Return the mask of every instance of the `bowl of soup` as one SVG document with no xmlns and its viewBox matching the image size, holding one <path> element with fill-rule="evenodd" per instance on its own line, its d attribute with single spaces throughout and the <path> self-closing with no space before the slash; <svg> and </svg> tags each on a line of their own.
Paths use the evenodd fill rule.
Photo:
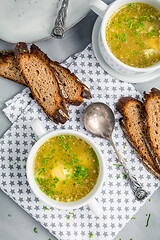
<svg viewBox="0 0 160 240">
<path fill-rule="evenodd" d="M 150 1 L 146 1 L 121 0 L 117 0 L 108 6 L 100 1 L 95 0 L 91 2 L 91 8 L 98 14 L 102 17 L 102 21 L 99 33 L 99 48 L 102 55 L 107 64 L 114 69 L 119 72 L 126 73 L 145 73 L 154 71 L 160 67 L 160 3 L 156 0 Z"/>
<path fill-rule="evenodd" d="M 90 205 L 93 200 L 95 205 L 96 203 L 94 196 L 101 187 L 104 179 L 104 164 L 102 155 L 96 144 L 86 135 L 72 130 L 62 130 L 45 133 L 45 132 L 40 122 L 37 118 L 32 124 L 34 131 L 39 134 L 40 139 L 34 145 L 29 154 L 26 168 L 28 181 L 32 190 L 42 201 L 51 206 L 62 209 L 72 209 L 81 207 L 87 204 Z"/>
</svg>

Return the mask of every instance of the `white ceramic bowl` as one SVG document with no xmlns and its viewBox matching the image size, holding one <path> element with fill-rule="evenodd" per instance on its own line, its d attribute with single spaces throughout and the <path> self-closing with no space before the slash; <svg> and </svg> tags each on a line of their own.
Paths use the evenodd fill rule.
<svg viewBox="0 0 160 240">
<path fill-rule="evenodd" d="M 32 123 L 31 125 L 34 131 L 39 137 L 40 138 L 35 144 L 32 148 L 28 156 L 26 168 L 28 181 L 31 188 L 35 195 L 46 204 L 56 208 L 63 209 L 74 209 L 79 208 L 87 204 L 97 216 L 100 216 L 103 212 L 101 208 L 98 204 L 96 200 L 94 198 L 98 191 L 100 190 L 104 180 L 104 170 L 105 168 L 102 154 L 96 144 L 87 136 L 79 132 L 78 132 L 71 130 L 65 130 L 53 131 L 49 133 L 46 133 L 39 119 L 35 119 Z M 63 135 L 66 134 L 76 136 L 86 141 L 94 150 L 98 158 L 100 170 L 97 182 L 93 189 L 92 188 L 91 192 L 81 199 L 73 202 L 62 202 L 55 200 L 52 199 L 46 195 L 41 191 L 36 183 L 36 182 L 33 175 L 33 163 L 35 155 L 40 146 L 46 141 L 51 138 L 58 135 Z"/>
<path fill-rule="evenodd" d="M 107 44 L 105 33 L 106 27 L 109 19 L 113 13 L 123 5 L 135 2 L 140 2 L 149 4 L 160 10 L 160 2 L 157 0 L 129 0 L 117 0 L 110 4 L 109 6 L 102 1 L 100 0 L 92 0 L 90 4 L 91 9 L 97 13 L 102 19 L 101 28 L 100 26 L 99 35 L 99 40 L 98 38 L 99 48 L 101 53 L 104 59 L 109 66 L 118 72 L 123 73 L 131 74 L 152 72 L 160 68 L 160 62 L 159 62 L 152 66 L 144 68 L 131 67 L 123 63 L 113 55 L 109 48 Z"/>
</svg>

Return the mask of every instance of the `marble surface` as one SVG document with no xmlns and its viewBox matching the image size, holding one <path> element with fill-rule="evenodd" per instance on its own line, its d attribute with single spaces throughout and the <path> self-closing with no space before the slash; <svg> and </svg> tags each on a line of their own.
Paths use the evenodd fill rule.
<svg viewBox="0 0 160 240">
<path fill-rule="evenodd" d="M 15 240 L 19 240 L 23 238 L 23 240 L 31 239 L 36 240 L 43 240 L 48 239 L 55 240 L 55 238 L 37 222 L 23 210 L 6 195 L 2 192 L 0 192 L 0 239 L 6 240 L 10 239 Z M 115 240 L 147 240 L 145 239 L 154 240 L 160 240 L 160 210 L 159 206 L 160 194 L 160 189 L 158 189 L 151 198 L 151 201 L 147 201 L 144 205 L 134 217 L 137 218 L 131 220 L 116 237 Z M 60 61 L 64 60 L 71 55 L 84 49 L 91 40 L 92 28 L 94 23 L 97 16 L 92 12 L 88 16 L 66 33 L 65 38 L 61 40 L 52 39 L 40 42 L 36 44 L 53 59 Z M 4 106 L 4 102 L 12 97 L 23 89 L 23 87 L 11 81 L 5 80 L 7 79 L 0 78 L 0 137 L 10 126 L 10 122 L 1 111 Z M 160 79 L 156 79 L 150 82 L 139 84 L 135 84 L 136 89 L 142 93 L 144 90 L 149 91 L 153 87 L 160 88 Z M 10 44 L 0 41 L 0 50 L 7 49 L 13 49 L 15 45 Z M 151 214 L 150 222 L 148 227 L 146 227 L 147 218 L 146 214 Z M 35 227 L 37 227 L 37 233 L 33 232 Z M 97 240 L 93 235 L 92 240 Z M 106 240 L 103 236 L 101 240 Z M 9 218 L 8 214 L 12 214 Z"/>
</svg>

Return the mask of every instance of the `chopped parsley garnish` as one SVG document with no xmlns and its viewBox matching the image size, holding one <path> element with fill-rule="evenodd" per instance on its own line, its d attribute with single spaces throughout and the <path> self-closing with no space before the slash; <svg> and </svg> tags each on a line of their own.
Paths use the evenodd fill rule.
<svg viewBox="0 0 160 240">
<path fill-rule="evenodd" d="M 8 214 L 9 217 L 11 217 L 11 214 Z"/>
<path fill-rule="evenodd" d="M 152 214 L 147 215 L 146 213 L 146 216 L 148 216 L 146 227 L 148 227 L 149 222 L 151 215 Z"/>
<path fill-rule="evenodd" d="M 49 210 L 50 209 L 44 206 L 43 209 Z"/>
<path fill-rule="evenodd" d="M 89 238 L 92 238 L 93 236 L 93 234 L 91 234 L 90 233 Z"/>
<path fill-rule="evenodd" d="M 36 226 L 34 229 L 35 234 L 36 233 L 38 233 L 37 230 Z"/>
<path fill-rule="evenodd" d="M 94 164 L 94 166 L 98 167 L 99 166 L 99 162 L 97 160 Z"/>
<path fill-rule="evenodd" d="M 131 8 L 133 5 L 133 3 L 129 3 L 128 6 L 129 7 Z"/>
<path fill-rule="evenodd" d="M 123 166 L 120 164 L 112 164 L 115 166 Z"/>
<path fill-rule="evenodd" d="M 59 140 L 63 140 L 63 137 L 62 136 L 58 136 Z"/>
<path fill-rule="evenodd" d="M 122 173 L 123 177 L 124 180 L 126 177 L 125 173 Z"/>
<path fill-rule="evenodd" d="M 97 156 L 94 150 L 93 149 L 92 147 L 91 149 L 93 158 L 97 160 Z"/>
<path fill-rule="evenodd" d="M 85 168 L 80 165 L 80 164 L 77 166 L 75 166 L 75 172 L 72 178 L 75 178 L 77 182 L 78 183 L 82 182 L 77 180 L 83 179 L 87 177 L 88 177 L 88 168 Z"/>
<path fill-rule="evenodd" d="M 36 142 L 38 141 L 34 138 L 32 139 Z"/>
<path fill-rule="evenodd" d="M 70 219 L 71 215 L 74 215 L 74 213 L 69 212 L 68 221 Z"/>
<path fill-rule="evenodd" d="M 55 182 L 56 183 L 60 181 L 59 178 L 55 177 L 53 179 Z"/>
<path fill-rule="evenodd" d="M 137 219 L 134 217 L 130 218 L 133 219 Z"/>
</svg>

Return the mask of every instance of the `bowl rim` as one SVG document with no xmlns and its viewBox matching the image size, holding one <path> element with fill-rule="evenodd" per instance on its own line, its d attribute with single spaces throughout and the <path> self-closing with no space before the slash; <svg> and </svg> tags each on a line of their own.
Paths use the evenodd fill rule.
<svg viewBox="0 0 160 240">
<path fill-rule="evenodd" d="M 32 190 L 35 195 L 42 201 L 46 204 L 56 208 L 63 209 L 72 209 L 79 208 L 87 204 L 90 200 L 94 198 L 97 193 L 101 188 L 104 181 L 104 177 L 105 167 L 102 154 L 96 143 L 86 135 L 82 133 L 72 130 L 55 130 L 57 131 L 53 131 L 46 134 L 37 141 L 31 149 L 28 156 L 26 165 L 26 169 L 27 179 Z M 96 183 L 93 189 L 84 197 L 76 201 L 72 202 L 62 202 L 55 200 L 52 199 L 43 193 L 39 188 L 34 178 L 33 173 L 33 165 L 34 157 L 37 151 L 42 144 L 49 139 L 58 135 L 71 135 L 76 136 L 86 141 L 94 150 L 95 151 L 98 158 L 100 169 L 99 175 Z"/>
</svg>

